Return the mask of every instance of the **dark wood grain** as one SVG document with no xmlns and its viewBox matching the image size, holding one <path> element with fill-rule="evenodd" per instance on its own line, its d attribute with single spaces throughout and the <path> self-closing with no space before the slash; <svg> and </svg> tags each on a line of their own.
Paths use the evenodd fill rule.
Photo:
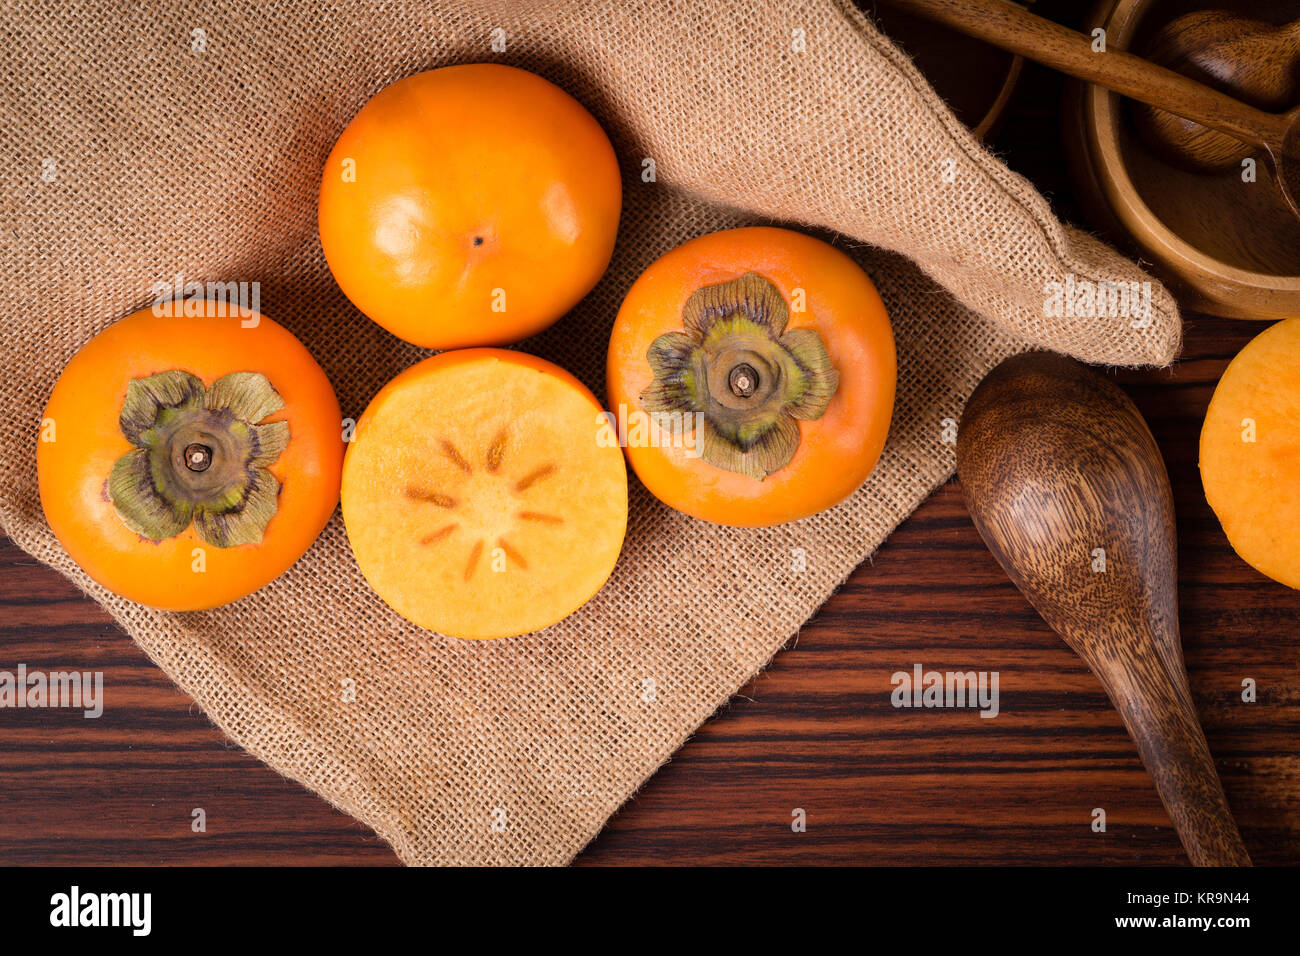
<svg viewBox="0 0 1300 956">
<path fill-rule="evenodd" d="M 659 863 L 1184 864 L 1187 859 L 1134 746 L 1096 678 L 1040 618 L 987 551 L 968 516 L 956 481 L 940 488 L 843 587 L 773 662 L 656 774 L 577 860 L 584 865 Z M 104 670 L 109 707 L 99 721 L 62 711 L 0 711 L 0 863 L 88 863 L 395 864 L 393 854 L 363 827 L 232 746 L 99 610 L 66 581 L 7 544 L 0 544 L 0 666 L 79 667 Z M 1196 462 L 1200 421 L 1219 373 L 1263 324 L 1188 316 L 1183 360 L 1172 369 L 1117 374 L 1150 425 L 1169 470 L 1179 529 L 1179 594 L 1184 652 L 1193 699 L 1245 844 L 1256 864 L 1300 864 L 1300 593 L 1265 579 L 1233 554 L 1202 496 Z M 1030 63 L 998 145 L 1001 156 L 1046 192 L 1059 214 L 1078 219 L 1056 134 L 1061 83 L 1055 75 Z M 897 710 L 890 705 L 890 674 L 918 662 L 932 669 L 999 670 L 1002 714 L 990 721 L 969 710 Z M 1040 0 L 1034 9 L 1077 25 L 1087 2 Z M 208 833 L 190 832 L 190 811 L 207 809 Z M 1240 702 L 1243 677 L 1258 681 L 1259 701 Z M 1107 809 L 1107 832 L 1091 832 L 1091 811 Z M 807 832 L 791 832 L 791 811 L 807 810 Z"/>
<path fill-rule="evenodd" d="M 1187 859 L 1131 742 L 1097 681 L 1017 592 L 978 537 L 953 481 L 926 503 L 849 582 L 767 672 L 674 759 L 591 846 L 583 862 L 638 860 L 736 862 L 1183 864 Z M 1195 466 L 1198 425 L 1220 371 L 1257 325 L 1192 318 L 1185 361 L 1174 370 L 1123 373 L 1119 378 L 1147 418 L 1169 464 L 1180 533 L 1179 575 L 1184 647 L 1193 698 L 1247 848 L 1257 865 L 1300 862 L 1300 760 L 1294 742 L 1300 707 L 1300 594 L 1257 575 L 1231 552 L 1201 494 Z M 919 661 L 935 669 L 999 669 L 1005 712 L 994 720 L 980 720 L 973 712 L 896 710 L 888 704 L 889 674 Z M 1257 680 L 1261 699 L 1252 705 L 1239 700 L 1243 676 Z M 795 806 L 808 810 L 808 832 L 792 834 L 788 816 Z M 1107 833 L 1091 833 L 1088 816 L 1095 806 L 1107 809 Z"/>
<path fill-rule="evenodd" d="M 990 551 L 1045 620 L 1089 666 L 1108 693 L 1136 745 L 1193 865 L 1250 865 L 1190 699 L 1178 625 L 1175 512 L 1165 464 L 1151 432 L 1129 397 L 1113 382 L 1074 359 L 1048 352 L 1031 352 L 1006 359 L 981 382 L 963 412 L 957 444 L 957 472 L 968 511 Z"/>
<path fill-rule="evenodd" d="M 31 670 L 103 671 L 105 710 L 99 719 L 86 719 L 79 710 L 0 709 L 0 864 L 35 863 L 60 865 L 193 863 L 330 864 L 395 863 L 391 851 L 370 831 L 232 745 L 96 605 L 60 575 L 43 566 L 0 537 L 0 669 L 12 672 L 21 661 Z M 207 833 L 193 833 L 190 816 L 196 807 L 206 811 Z"/>
<path fill-rule="evenodd" d="M 701 730 L 612 821 L 579 863 L 923 863 L 1182 864 L 1187 860 L 1135 748 L 1095 676 L 1042 621 L 983 546 L 953 482 L 944 486 L 863 565 L 768 669 Z M 108 707 L 99 721 L 58 710 L 0 711 L 0 861 L 11 863 L 393 863 L 392 854 L 367 830 L 231 746 L 100 611 L 60 577 L 9 546 L 0 548 L 0 665 L 104 670 Z M 1183 642 L 1194 702 L 1247 847 L 1258 864 L 1300 863 L 1300 594 L 1261 577 L 1232 553 L 1202 496 L 1195 466 L 1198 426 L 1219 372 L 1259 325 L 1192 318 L 1185 360 L 1173 369 L 1118 376 L 1147 418 L 1168 462 L 1179 522 Z M 1002 714 L 990 721 L 969 710 L 897 710 L 890 705 L 890 675 L 919 661 L 928 669 L 999 670 Z M 1259 702 L 1240 702 L 1242 677 L 1258 681 Z M 192 808 L 207 810 L 208 833 L 190 832 Z M 807 810 L 807 832 L 790 831 L 793 809 Z M 1107 832 L 1089 829 L 1095 807 L 1107 810 Z"/>
</svg>

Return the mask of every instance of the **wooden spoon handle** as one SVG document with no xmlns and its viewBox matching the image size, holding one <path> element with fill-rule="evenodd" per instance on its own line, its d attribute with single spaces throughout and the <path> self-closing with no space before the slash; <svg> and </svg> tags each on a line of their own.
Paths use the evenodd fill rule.
<svg viewBox="0 0 1300 956">
<path fill-rule="evenodd" d="M 1125 654 L 1088 661 L 1117 709 L 1140 754 L 1193 866 L 1248 866 L 1252 865 L 1232 816 L 1203 733 L 1185 689 L 1180 690 L 1176 682 L 1186 683 L 1181 674 L 1169 675 L 1166 662 L 1159 659 L 1148 641 L 1124 641 Z"/>
<path fill-rule="evenodd" d="M 1031 13 L 1009 0 L 890 0 L 902 7 L 999 47 L 1113 91 L 1221 131 L 1255 145 L 1275 149 L 1282 141 L 1290 119 L 1286 114 L 1269 114 L 1173 71 L 1121 50 L 1093 51 L 1090 38 Z"/>
</svg>

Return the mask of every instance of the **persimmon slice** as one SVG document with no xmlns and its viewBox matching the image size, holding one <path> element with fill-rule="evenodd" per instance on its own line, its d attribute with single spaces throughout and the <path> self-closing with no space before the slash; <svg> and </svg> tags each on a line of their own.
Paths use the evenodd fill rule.
<svg viewBox="0 0 1300 956">
<path fill-rule="evenodd" d="M 366 580 L 387 604 L 411 622 L 450 636 L 482 639 L 517 635 L 545 628 L 571 614 L 595 595 L 612 573 L 622 546 L 627 520 L 627 473 L 617 439 L 594 396 L 570 374 L 549 362 L 521 353 L 493 348 L 445 352 L 413 366 L 381 389 L 360 420 L 344 463 L 341 504 L 350 544 Z"/>
<path fill-rule="evenodd" d="M 1300 319 L 1288 319 L 1270 327 L 1250 342 L 1231 362 L 1219 382 L 1209 406 L 1200 439 L 1200 467 L 1205 494 L 1235 552 L 1260 572 L 1290 587 L 1300 589 Z"/>
</svg>

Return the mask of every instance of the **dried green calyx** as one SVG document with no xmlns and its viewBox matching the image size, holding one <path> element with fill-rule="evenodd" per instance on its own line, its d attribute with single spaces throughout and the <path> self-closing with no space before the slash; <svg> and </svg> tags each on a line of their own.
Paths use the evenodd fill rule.
<svg viewBox="0 0 1300 956">
<path fill-rule="evenodd" d="M 644 409 L 654 415 L 698 413 L 702 417 L 697 440 L 701 458 L 711 465 L 762 480 L 788 463 L 800 446 L 799 421 L 820 419 L 837 389 L 839 377 L 818 334 L 809 328 L 786 330 L 789 312 L 784 296 L 769 280 L 753 272 L 731 281 L 702 287 L 690 296 L 683 309 L 683 329 L 657 337 L 646 354 L 655 378 L 640 398 Z"/>
<path fill-rule="evenodd" d="M 123 523 L 140 535 L 156 542 L 178 535 L 193 523 L 197 534 L 208 544 L 223 548 L 259 542 L 278 505 L 279 483 L 269 470 L 289 441 L 289 425 L 285 421 L 257 424 L 285 406 L 282 399 L 265 376 L 252 372 L 234 372 L 221 377 L 206 389 L 198 376 L 177 369 L 130 381 L 118 421 L 124 435 L 136 447 L 116 461 L 108 480 L 108 495 Z"/>
</svg>

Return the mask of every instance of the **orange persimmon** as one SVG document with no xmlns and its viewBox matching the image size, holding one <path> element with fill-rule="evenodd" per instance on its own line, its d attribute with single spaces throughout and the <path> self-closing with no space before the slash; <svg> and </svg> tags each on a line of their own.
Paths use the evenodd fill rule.
<svg viewBox="0 0 1300 956">
<path fill-rule="evenodd" d="M 1258 571 L 1292 588 L 1300 588 L 1300 317 L 1274 324 L 1251 341 L 1229 364 L 1216 388 L 1208 408 L 1200 438 L 1200 470 L 1206 497 L 1235 552 Z"/>
<path fill-rule="evenodd" d="M 118 321 L 96 336 L 71 359 L 54 387 L 43 416 L 37 459 L 40 496 L 49 525 L 74 561 L 99 584 L 131 600 L 165 610 L 204 610 L 241 598 L 276 578 L 304 553 L 323 529 L 337 502 L 343 451 L 341 415 L 330 381 L 302 344 L 289 331 L 254 311 L 242 315 L 203 302 L 204 315 L 158 314 L 149 307 Z"/>
<path fill-rule="evenodd" d="M 395 611 L 416 624 L 454 637 L 483 639 L 517 635 L 545 628 L 572 613 L 598 592 L 612 572 L 622 547 L 627 519 L 626 468 L 610 424 L 592 394 L 568 372 L 542 359 L 506 349 L 474 349 L 445 352 L 420 362 L 386 384 L 360 418 L 345 459 L 341 499 L 346 531 L 359 567 L 374 590 Z"/>
<path fill-rule="evenodd" d="M 571 309 L 598 282 L 612 255 L 621 207 L 621 180 L 615 152 L 596 119 L 568 93 L 531 72 L 494 63 L 446 67 L 413 75 L 388 86 L 369 101 L 343 131 L 324 167 L 319 202 L 319 229 L 324 252 L 338 285 L 361 311 L 394 334 L 423 347 L 443 349 L 512 343 L 543 330 Z"/>
<path fill-rule="evenodd" d="M 607 377 L 611 410 L 618 417 L 629 461 L 645 486 L 664 503 L 695 517 L 725 525 L 764 526 L 795 520 L 828 509 L 854 492 L 871 473 L 882 451 L 890 425 L 896 381 L 896 360 L 891 325 L 871 279 L 847 255 L 812 237 L 780 228 L 754 227 L 717 232 L 690 241 L 655 261 L 631 288 L 616 319 L 609 347 Z"/>
</svg>

